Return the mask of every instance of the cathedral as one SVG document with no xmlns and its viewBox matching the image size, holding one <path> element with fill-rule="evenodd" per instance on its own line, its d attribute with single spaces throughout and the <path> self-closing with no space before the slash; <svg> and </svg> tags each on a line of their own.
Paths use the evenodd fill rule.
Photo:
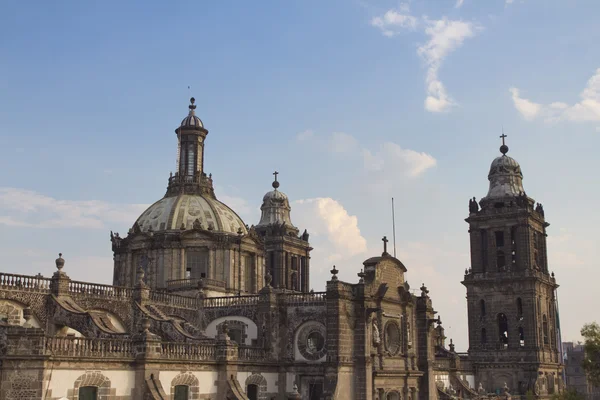
<svg viewBox="0 0 600 400">
<path fill-rule="evenodd" d="M 177 171 L 169 176 L 165 195 L 140 215 L 126 234 L 110 233 L 114 259 L 113 286 L 70 280 L 68 262 L 60 254 L 52 277 L 0 273 L 0 400 L 112 400 L 157 399 L 301 400 L 547 399 L 564 389 L 556 295 L 557 284 L 553 273 L 549 273 L 546 247 L 547 227 L 543 206 L 526 194 L 520 164 L 509 156 L 503 134 L 500 155 L 491 162 L 487 196 L 469 199 L 468 217 L 471 264 L 464 274 L 468 316 L 469 352 L 457 353 L 452 342 L 447 343 L 442 322 L 434 307 L 433 296 L 424 284 L 416 290 L 407 284 L 408 267 L 387 252 L 387 239 L 383 237 L 381 253 L 365 260 L 355 282 L 342 282 L 334 266 L 324 292 L 311 290 L 309 226 L 302 231 L 293 223 L 289 198 L 279 189 L 278 172 L 262 200 L 260 222 L 250 226 L 216 196 L 211 175 L 205 173 L 204 154 L 208 131 L 195 111 L 194 97 L 187 114 L 175 131 L 177 142 Z"/>
</svg>

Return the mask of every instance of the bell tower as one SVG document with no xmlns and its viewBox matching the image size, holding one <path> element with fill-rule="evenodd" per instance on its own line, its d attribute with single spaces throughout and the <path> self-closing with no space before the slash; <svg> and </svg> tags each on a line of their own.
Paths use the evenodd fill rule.
<svg viewBox="0 0 600 400">
<path fill-rule="evenodd" d="M 546 241 L 548 224 L 545 219 L 543 206 L 527 195 L 523 187 L 523 177 L 519 163 L 507 155 L 508 147 L 503 133 L 500 151 L 502 155 L 493 160 L 488 176 L 489 192 L 477 203 L 475 198 L 469 200 L 469 215 L 466 221 L 469 225 L 471 260 L 471 267 L 465 271 L 463 284 L 467 290 L 469 337 L 469 352 L 476 374 L 476 385 L 489 393 L 507 390 L 511 393 L 524 395 L 529 391 L 539 398 L 548 398 L 562 389 L 562 367 L 560 358 L 556 295 L 557 284 L 553 273 L 549 274 Z"/>
</svg>

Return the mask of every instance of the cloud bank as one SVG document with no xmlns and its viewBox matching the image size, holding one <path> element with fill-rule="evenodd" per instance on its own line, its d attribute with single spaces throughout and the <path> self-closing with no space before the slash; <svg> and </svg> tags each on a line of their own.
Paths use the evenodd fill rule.
<svg viewBox="0 0 600 400">
<path fill-rule="evenodd" d="M 570 105 L 566 102 L 558 101 L 547 104 L 537 103 L 531 100 L 522 97 L 521 92 L 518 88 L 512 86 L 509 90 L 514 105 L 516 109 L 526 120 L 531 121 L 538 119 L 542 119 L 547 122 L 571 121 L 574 122 L 600 122 L 600 68 L 598 68 L 592 77 L 588 80 L 586 85 L 580 94 L 580 101 L 574 104 Z"/>
</svg>

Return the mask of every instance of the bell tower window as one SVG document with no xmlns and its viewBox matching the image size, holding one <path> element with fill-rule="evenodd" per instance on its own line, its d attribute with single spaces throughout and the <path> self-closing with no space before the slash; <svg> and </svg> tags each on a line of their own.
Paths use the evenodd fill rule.
<svg viewBox="0 0 600 400">
<path fill-rule="evenodd" d="M 481 319 L 484 319 L 486 315 L 486 307 L 485 300 L 481 299 L 480 302 L 480 313 Z"/>
<path fill-rule="evenodd" d="M 498 313 L 498 329 L 500 342 L 504 349 L 508 347 L 508 320 L 505 314 L 504 313 L 500 313 L 499 315 Z"/>
</svg>

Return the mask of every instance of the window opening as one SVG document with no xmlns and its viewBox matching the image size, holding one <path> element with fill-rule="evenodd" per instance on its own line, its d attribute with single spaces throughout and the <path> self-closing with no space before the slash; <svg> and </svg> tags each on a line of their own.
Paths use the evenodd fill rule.
<svg viewBox="0 0 600 400">
<path fill-rule="evenodd" d="M 254 384 L 250 384 L 248 385 L 247 386 L 247 391 L 246 391 L 248 399 L 251 400 L 258 400 L 258 385 Z"/>
<path fill-rule="evenodd" d="M 498 327 L 500 342 L 504 348 L 508 348 L 508 320 L 505 314 L 501 313 L 499 314 L 498 315 Z"/>
<path fill-rule="evenodd" d="M 177 385 L 176 387 L 175 385 L 174 396 L 174 400 L 188 400 L 189 396 L 189 386 L 185 385 Z"/>
<path fill-rule="evenodd" d="M 523 320 L 523 309 L 522 300 L 521 298 L 517 298 L 517 316 L 519 320 Z"/>
<path fill-rule="evenodd" d="M 309 400 L 321 400 L 323 392 L 323 383 L 321 382 L 317 382 L 315 383 L 309 383 L 309 397 L 308 395 Z"/>
<path fill-rule="evenodd" d="M 79 388 L 79 394 L 78 399 L 81 400 L 97 400 L 98 398 L 98 388 L 94 386 L 85 386 Z"/>
<path fill-rule="evenodd" d="M 486 315 L 486 309 L 485 300 L 481 299 L 480 302 L 480 313 L 482 320 Z"/>
<path fill-rule="evenodd" d="M 481 331 L 481 343 L 485 345 L 487 342 L 487 333 L 485 328 L 482 328 Z"/>
<path fill-rule="evenodd" d="M 499 247 L 503 247 L 504 245 L 504 232 L 500 231 L 496 231 L 495 234 L 496 242 L 496 246 Z"/>
<path fill-rule="evenodd" d="M 549 343 L 548 327 L 548 323 L 547 316 L 545 315 L 543 315 L 543 343 L 546 345 L 550 344 Z"/>
</svg>

